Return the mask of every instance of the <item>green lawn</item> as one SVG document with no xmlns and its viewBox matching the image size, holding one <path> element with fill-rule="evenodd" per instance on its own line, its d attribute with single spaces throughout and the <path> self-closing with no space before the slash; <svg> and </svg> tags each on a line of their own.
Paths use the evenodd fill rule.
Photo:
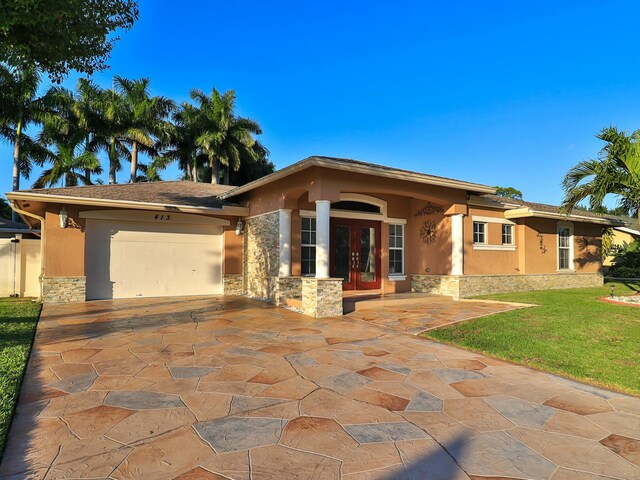
<svg viewBox="0 0 640 480">
<path fill-rule="evenodd" d="M 41 307 L 31 300 L 1 298 L 0 303 L 0 459 L 4 450 L 6 440 L 25 367 L 30 351 L 35 330 Z"/>
<path fill-rule="evenodd" d="M 597 299 L 610 294 L 611 285 L 615 285 L 615 295 L 626 295 L 640 291 L 640 283 L 629 283 L 611 282 L 599 288 L 544 291 L 490 295 L 480 298 L 535 304 L 539 306 L 494 315 L 427 332 L 422 336 L 446 343 L 456 345 L 496 357 L 631 394 L 640 395 L 640 308 L 607 304 Z"/>
</svg>

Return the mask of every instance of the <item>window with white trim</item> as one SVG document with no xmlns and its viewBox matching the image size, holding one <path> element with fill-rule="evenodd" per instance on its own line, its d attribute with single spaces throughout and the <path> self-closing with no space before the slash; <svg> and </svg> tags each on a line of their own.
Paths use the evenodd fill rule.
<svg viewBox="0 0 640 480">
<path fill-rule="evenodd" d="M 315 256 L 316 258 L 316 219 L 311 217 L 302 217 L 301 240 L 301 274 L 309 276 L 311 275 L 315 275 L 316 269 Z"/>
<path fill-rule="evenodd" d="M 486 232 L 486 228 L 487 224 L 483 222 L 477 222 L 473 221 L 473 243 L 478 244 L 487 244 Z"/>
<path fill-rule="evenodd" d="M 572 234 L 571 227 L 564 225 L 558 225 L 558 270 L 572 270 L 571 261 L 571 249 Z"/>
<path fill-rule="evenodd" d="M 389 275 L 399 275 L 404 273 L 404 226 L 401 224 L 389 224 Z"/>
<path fill-rule="evenodd" d="M 505 245 L 512 245 L 514 244 L 513 239 L 513 225 L 507 224 L 502 224 L 502 244 Z"/>
</svg>

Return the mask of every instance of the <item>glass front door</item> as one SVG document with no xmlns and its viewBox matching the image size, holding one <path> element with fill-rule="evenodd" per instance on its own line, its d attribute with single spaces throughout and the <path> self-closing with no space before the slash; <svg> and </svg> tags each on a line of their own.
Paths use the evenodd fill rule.
<svg viewBox="0 0 640 480">
<path fill-rule="evenodd" d="M 333 218 L 331 222 L 331 273 L 332 277 L 343 279 L 343 289 L 348 290 L 356 290 L 376 289 L 380 288 L 380 223 L 373 221 L 364 221 Z"/>
</svg>

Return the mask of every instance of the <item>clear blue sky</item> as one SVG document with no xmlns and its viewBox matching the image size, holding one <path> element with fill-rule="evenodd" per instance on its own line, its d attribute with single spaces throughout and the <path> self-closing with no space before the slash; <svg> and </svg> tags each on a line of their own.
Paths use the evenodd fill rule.
<svg viewBox="0 0 640 480">
<path fill-rule="evenodd" d="M 113 73 L 132 78 L 151 77 L 153 92 L 184 101 L 191 88 L 236 90 L 239 114 L 257 119 L 264 129 L 262 139 L 278 169 L 313 154 L 347 157 L 492 185 L 515 186 L 531 201 L 555 203 L 562 201 L 561 179 L 568 168 L 583 159 L 595 156 L 600 146 L 593 133 L 612 123 L 625 130 L 640 129 L 640 56 L 638 28 L 640 1 L 552 1 L 382 2 L 376 1 L 268 2 L 140 0 L 140 21 L 117 43 L 110 61 L 111 70 L 95 76 L 100 85 L 109 86 Z M 0 154 L 5 159 L 0 188 L 10 190 L 11 148 L 2 144 Z M 178 178 L 177 169 L 169 169 L 163 178 Z M 74 86 L 77 76 L 71 76 L 65 85 Z M 34 181 L 22 180 L 23 188 Z"/>
</svg>

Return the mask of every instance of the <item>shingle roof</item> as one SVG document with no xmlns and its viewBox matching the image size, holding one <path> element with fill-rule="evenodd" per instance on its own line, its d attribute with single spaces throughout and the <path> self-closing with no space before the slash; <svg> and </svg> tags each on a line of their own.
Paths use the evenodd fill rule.
<svg viewBox="0 0 640 480">
<path fill-rule="evenodd" d="M 28 229 L 28 226 L 22 223 L 13 221 L 9 219 L 0 218 L 0 230 L 19 230 Z"/>
<path fill-rule="evenodd" d="M 217 196 L 236 187 L 227 185 L 217 185 L 206 183 L 200 183 L 184 181 L 164 181 L 160 182 L 145 182 L 129 184 L 97 185 L 25 190 L 21 192 L 94 199 L 124 201 L 170 205 L 178 205 L 194 207 L 200 207 L 219 208 L 230 203 L 220 200 Z"/>
</svg>

